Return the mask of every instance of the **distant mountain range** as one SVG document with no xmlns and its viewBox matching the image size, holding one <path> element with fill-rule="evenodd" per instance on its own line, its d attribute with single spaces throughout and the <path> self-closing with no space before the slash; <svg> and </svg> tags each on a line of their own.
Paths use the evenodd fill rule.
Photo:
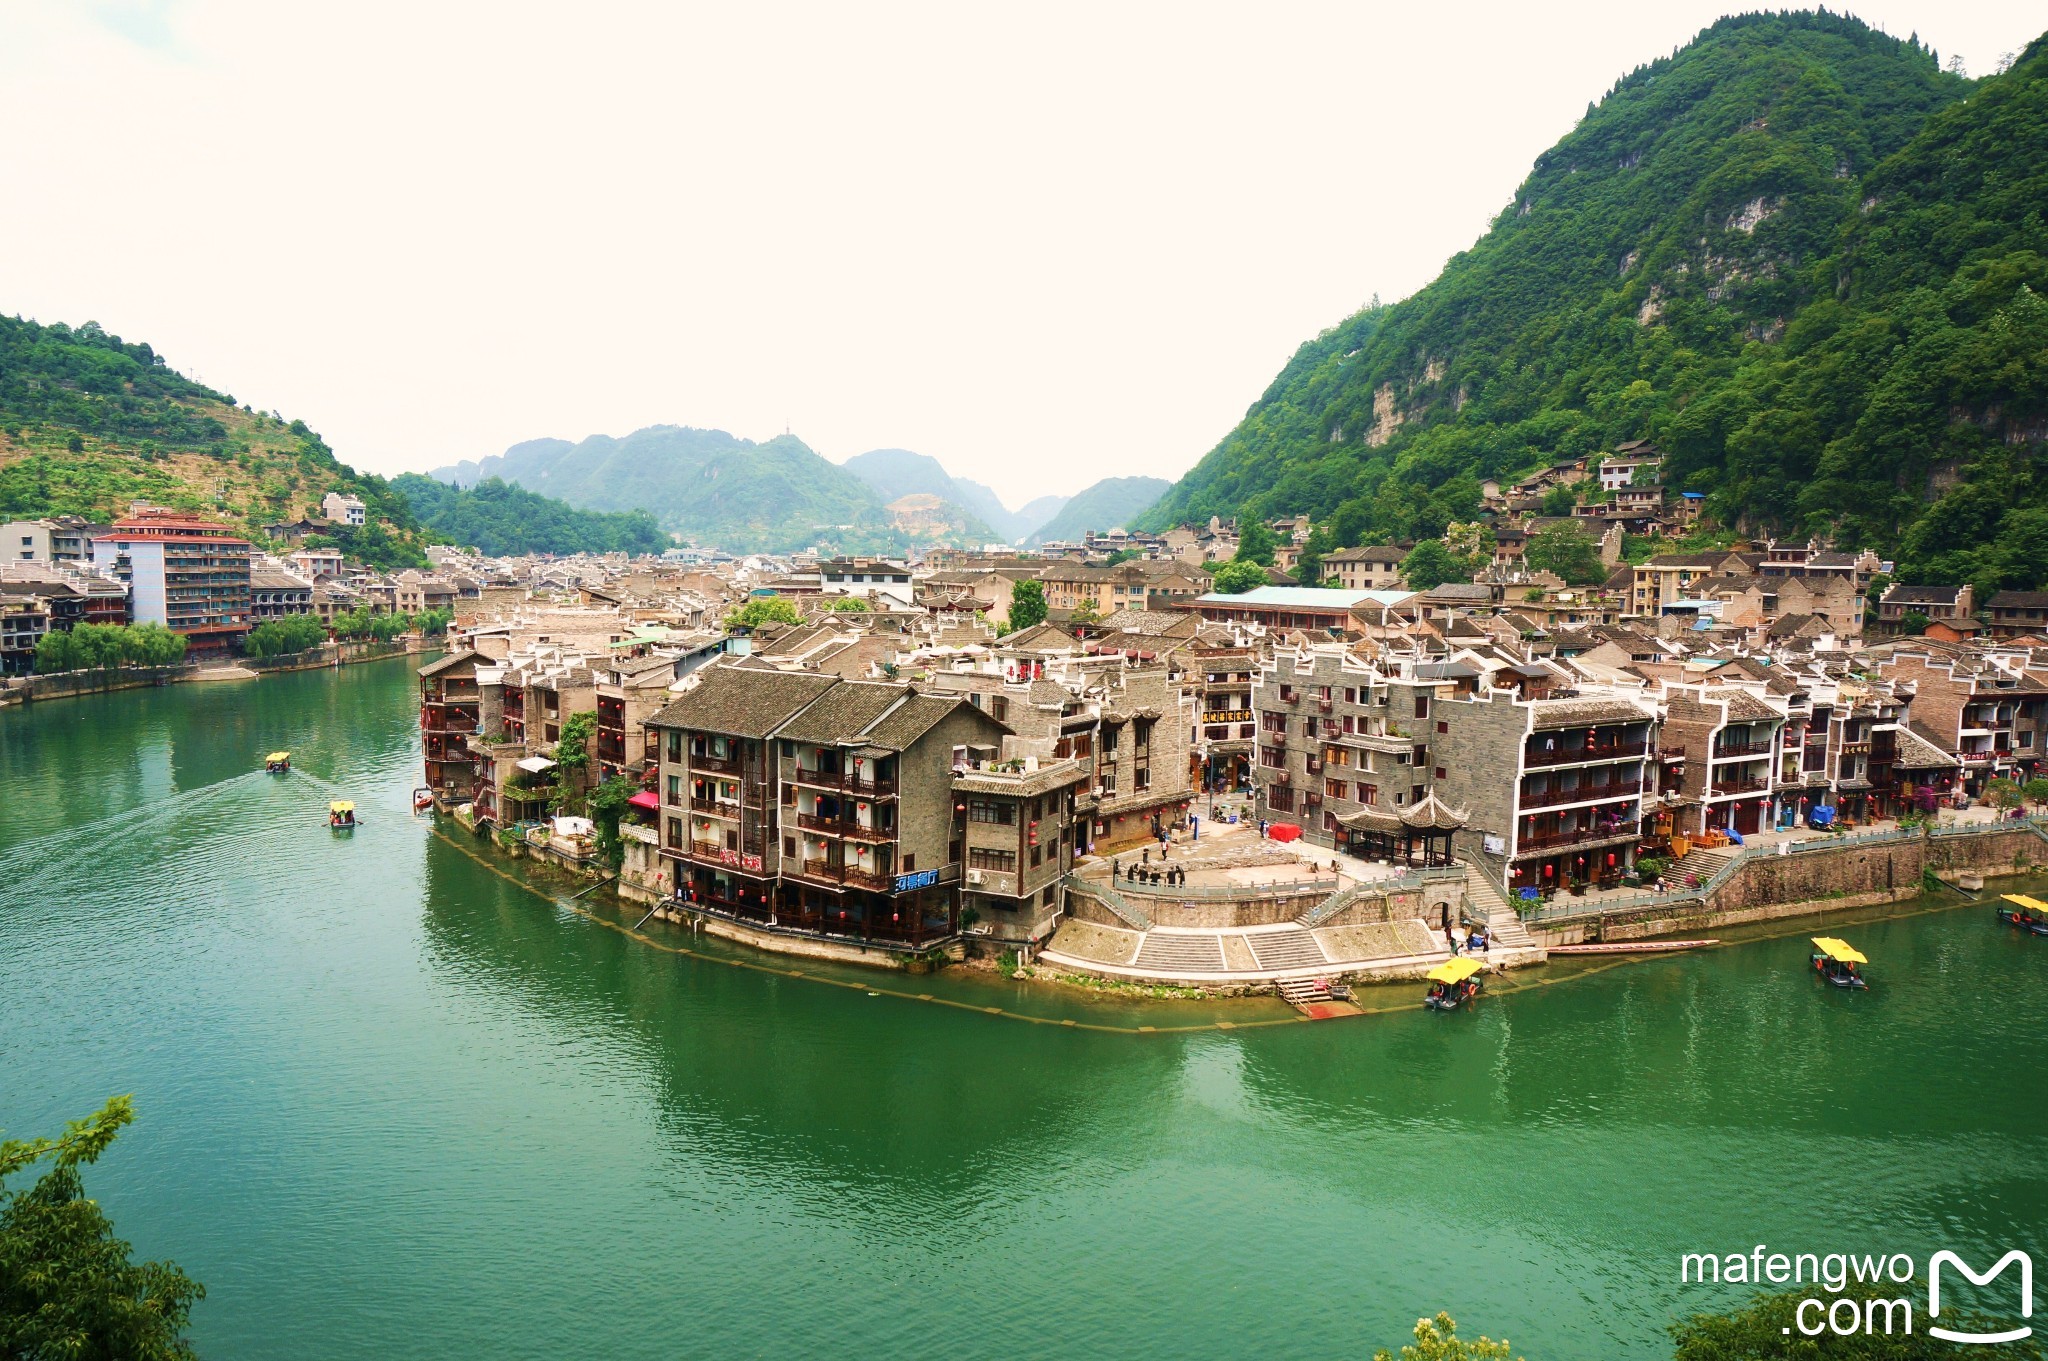
<svg viewBox="0 0 2048 1361">
<path fill-rule="evenodd" d="M 467 489 L 493 478 L 591 511 L 647 511 L 662 528 L 700 544 L 738 552 L 785 552 L 814 546 L 842 552 L 895 552 L 938 545 L 1024 544 L 1122 525 L 1148 507 L 1169 485 L 1153 478 L 1111 478 L 1070 497 L 1048 494 L 1012 511 L 984 484 L 951 476 L 937 459 L 904 449 L 877 449 L 833 465 L 791 434 L 759 443 L 716 430 L 656 425 L 620 438 L 598 435 L 576 443 L 546 438 L 514 445 L 504 454 L 437 468 L 429 476 Z"/>
</svg>

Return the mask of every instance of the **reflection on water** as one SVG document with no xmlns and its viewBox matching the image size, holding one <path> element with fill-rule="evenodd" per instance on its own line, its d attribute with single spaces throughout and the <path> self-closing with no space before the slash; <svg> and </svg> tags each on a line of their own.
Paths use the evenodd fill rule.
<svg viewBox="0 0 2048 1361">
<path fill-rule="evenodd" d="M 1615 968 L 1488 998 L 1475 1012 L 1177 1035 L 1114 1035 L 1007 1020 L 794 978 L 653 950 L 524 888 L 406 812 L 417 764 L 411 672 L 402 664 L 103 697 L 0 716 L 0 1126 L 43 1131 L 117 1091 L 135 1090 L 142 1119 L 94 1179 L 141 1252 L 175 1256 L 210 1286 L 198 1333 L 207 1356 L 807 1354 L 1154 1356 L 1240 1352 L 1312 1336 L 1365 1352 L 1440 1306 L 1545 1358 L 1656 1355 L 1669 1316 L 1727 1301 L 1676 1289 L 1677 1253 L 1754 1245 L 1920 1252 L 2032 1240 L 2048 1217 L 2043 1096 L 2028 1059 L 2045 1027 L 2046 945 L 1993 929 L 1980 907 L 1854 926 L 1877 986 L 1851 998 L 1811 984 L 1801 936 Z M 942 975 L 917 989 L 1035 1014 L 1136 1024 L 1274 1015 L 1268 1003 L 1174 1009 Z M 340 837 L 320 823 L 330 786 L 359 801 L 365 825 Z M 254 763 L 281 745 L 306 774 L 269 778 Z M 1845 1241 L 1844 1197 L 1884 1242 Z"/>
</svg>

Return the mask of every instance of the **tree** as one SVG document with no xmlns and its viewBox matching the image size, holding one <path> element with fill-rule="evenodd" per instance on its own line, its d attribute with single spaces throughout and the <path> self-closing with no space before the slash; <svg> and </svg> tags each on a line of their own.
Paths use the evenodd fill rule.
<svg viewBox="0 0 2048 1361">
<path fill-rule="evenodd" d="M 1264 568 L 1257 563 L 1240 557 L 1225 563 L 1214 572 L 1211 583 L 1214 590 L 1222 594 L 1242 594 L 1268 584 L 1269 579 Z"/>
<path fill-rule="evenodd" d="M 1916 636 L 1924 634 L 1932 622 L 1930 616 L 1920 610 L 1904 611 L 1900 621 L 1901 628 L 1905 633 Z"/>
<path fill-rule="evenodd" d="M 326 631 L 315 615 L 298 614 L 264 621 L 256 626 L 244 637 L 243 648 L 245 655 L 259 659 L 300 653 L 319 646 L 326 641 Z"/>
<path fill-rule="evenodd" d="M 2020 809 L 2026 803 L 2028 795 L 2018 782 L 2010 778 L 2000 777 L 1988 782 L 1985 787 L 1984 796 L 1986 804 L 2007 813 Z"/>
<path fill-rule="evenodd" d="M 2024 792 L 2026 800 L 2037 807 L 2048 805 L 2048 778 L 2037 777 L 2025 783 Z"/>
<path fill-rule="evenodd" d="M 1403 578 L 1411 590 L 1426 591 L 1450 581 L 1469 578 L 1469 572 L 1458 557 L 1439 539 L 1425 539 L 1417 544 L 1403 560 L 1401 569 Z"/>
<path fill-rule="evenodd" d="M 1323 559 L 1336 548 L 1336 541 L 1327 527 L 1317 527 L 1303 544 L 1295 566 L 1295 576 L 1304 586 L 1319 586 L 1325 578 Z"/>
<path fill-rule="evenodd" d="M 1015 633 L 1035 626 L 1045 621 L 1048 609 L 1045 598 L 1043 584 L 1035 579 L 1018 582 L 1013 586 L 1006 622 L 1008 632 Z"/>
<path fill-rule="evenodd" d="M 595 711 L 578 711 L 567 716 L 562 723 L 553 758 L 564 775 L 573 775 L 587 767 L 590 759 L 588 744 L 596 729 L 597 717 Z"/>
<path fill-rule="evenodd" d="M 119 1096 L 86 1119 L 70 1123 L 61 1138 L 0 1142 L 0 1356 L 15 1358 L 136 1358 L 140 1361 L 182 1361 L 195 1355 L 184 1335 L 192 1306 L 204 1296 L 204 1289 L 170 1262 L 130 1262 L 131 1245 L 117 1238 L 101 1205 L 84 1194 L 80 1168 L 94 1163 L 133 1118 L 131 1097 Z M 47 1158 L 52 1165 L 31 1188 L 10 1191 L 6 1179 Z"/>
<path fill-rule="evenodd" d="M 1454 1320 L 1446 1313 L 1440 1312 L 1432 1319 L 1418 1319 L 1414 1329 L 1415 1344 L 1401 1347 L 1398 1361 L 1511 1361 L 1512 1351 L 1507 1340 L 1494 1341 L 1484 1336 L 1469 1342 L 1456 1337 Z M 1391 1352 L 1381 1349 L 1374 1352 L 1374 1361 L 1397 1361 Z"/>
<path fill-rule="evenodd" d="M 1571 585 L 1589 585 L 1603 580 L 1609 573 L 1600 559 L 1598 543 L 1573 522 L 1563 522 L 1543 528 L 1530 538 L 1525 553 L 1525 559 L 1530 569 L 1551 571 Z"/>
<path fill-rule="evenodd" d="M 1570 516 L 1577 502 L 1577 493 L 1573 485 L 1559 483 L 1551 486 L 1544 492 L 1540 506 L 1540 515 L 1552 518 Z"/>
<path fill-rule="evenodd" d="M 1675 1342 L 1674 1361 L 1886 1361 L 1952 1361 L 1962 1349 L 1922 1332 L 1884 1331 L 1885 1312 L 1880 1309 L 1871 1316 L 1877 1327 L 1843 1336 L 1828 1330 L 1817 1336 L 1807 1334 L 1814 1312 L 1809 1306 L 1803 1327 L 1798 1312 L 1802 1302 L 1811 1297 L 1807 1290 L 1760 1296 L 1748 1306 L 1726 1315 L 1696 1314 L 1670 1327 Z M 1854 1300 L 1860 1307 L 1863 1302 L 1895 1297 L 1892 1293 L 1852 1283 L 1844 1291 L 1834 1292 L 1822 1304 L 1832 1307 L 1837 1299 Z M 2041 1350 L 2030 1341 L 2010 1347 L 1969 1349 L 1983 1358 L 2040 1358 Z M 1940 1323 L 1964 1331 L 1996 1331 L 1987 1321 L 1964 1312 L 1951 1323 L 1949 1305 L 1945 1303 Z"/>
<path fill-rule="evenodd" d="M 619 868 L 623 858 L 623 840 L 619 832 L 621 821 L 633 795 L 639 791 L 637 785 L 623 776 L 615 775 L 605 780 L 592 790 L 585 801 L 586 811 L 594 824 L 597 849 L 604 862 L 614 869 Z"/>
<path fill-rule="evenodd" d="M 1271 528 L 1262 520 L 1245 516 L 1241 521 L 1236 558 L 1269 566 L 1273 564 L 1278 541 Z"/>
<path fill-rule="evenodd" d="M 38 673 L 47 675 L 79 669 L 79 649 L 69 630 L 50 630 L 37 641 L 35 668 Z"/>
<path fill-rule="evenodd" d="M 852 596 L 838 596 L 826 607 L 833 612 L 854 613 L 871 612 L 871 607 L 867 601 L 861 598 Z"/>
<path fill-rule="evenodd" d="M 728 632 L 756 629 L 765 624 L 776 623 L 794 625 L 802 623 L 802 617 L 796 606 L 788 600 L 778 597 L 756 597 L 726 617 L 725 626 Z"/>
<path fill-rule="evenodd" d="M 1477 520 L 1449 525 L 1443 537 L 1446 545 L 1466 566 L 1468 572 L 1476 572 L 1492 563 L 1497 547 L 1497 536 L 1490 525 Z"/>
</svg>

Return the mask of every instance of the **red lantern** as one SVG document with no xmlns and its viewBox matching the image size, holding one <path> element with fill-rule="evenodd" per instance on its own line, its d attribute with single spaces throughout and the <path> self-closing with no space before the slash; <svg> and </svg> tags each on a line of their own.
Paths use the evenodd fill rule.
<svg viewBox="0 0 2048 1361">
<path fill-rule="evenodd" d="M 1616 865 L 1616 855 L 1610 851 L 1606 858 L 1606 863 L 1610 866 Z"/>
<path fill-rule="evenodd" d="M 1545 864 L 1543 868 L 1543 873 L 1545 877 L 1550 877 L 1554 875 L 1555 867 L 1549 864 Z"/>
</svg>

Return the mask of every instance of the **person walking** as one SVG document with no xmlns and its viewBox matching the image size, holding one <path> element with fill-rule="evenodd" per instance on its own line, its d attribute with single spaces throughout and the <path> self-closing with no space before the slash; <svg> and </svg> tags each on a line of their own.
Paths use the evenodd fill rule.
<svg viewBox="0 0 2048 1361">
<path fill-rule="evenodd" d="M 1460 956 L 1461 952 L 1455 929 L 1447 923 L 1444 928 L 1444 935 L 1451 954 L 1455 957 Z"/>
</svg>

